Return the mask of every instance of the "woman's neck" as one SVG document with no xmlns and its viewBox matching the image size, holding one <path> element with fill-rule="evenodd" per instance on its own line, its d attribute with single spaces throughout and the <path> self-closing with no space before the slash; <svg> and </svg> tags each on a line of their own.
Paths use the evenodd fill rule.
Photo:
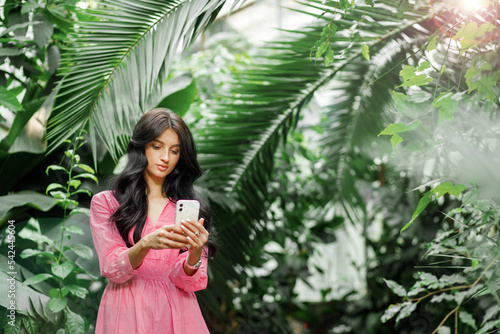
<svg viewBox="0 0 500 334">
<path fill-rule="evenodd" d="M 148 198 L 154 198 L 163 197 L 163 190 L 162 192 L 163 184 L 163 178 L 162 180 L 158 180 L 147 177 L 145 177 L 147 185 L 149 190 L 147 194 Z"/>
</svg>

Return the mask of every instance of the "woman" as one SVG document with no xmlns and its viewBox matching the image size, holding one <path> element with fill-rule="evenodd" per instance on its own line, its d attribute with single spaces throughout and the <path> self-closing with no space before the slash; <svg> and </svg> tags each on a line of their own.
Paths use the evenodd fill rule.
<svg viewBox="0 0 500 334">
<path fill-rule="evenodd" d="M 184 221 L 181 227 L 173 225 L 175 214 L 175 202 L 179 199 L 196 199 L 192 184 L 201 174 L 196 155 L 196 150 L 191 132 L 179 116 L 167 109 L 159 108 L 146 112 L 136 125 L 128 147 L 128 163 L 116 180 L 112 191 L 104 191 L 93 196 L 90 211 L 90 226 L 100 265 L 101 274 L 109 279 L 100 304 L 95 334 L 189 333 L 209 333 L 199 308 L 194 291 L 205 289 L 207 284 L 207 259 L 215 254 L 215 246 L 209 233 L 211 213 L 202 203 L 200 213 L 201 218 L 198 222 Z"/>
</svg>

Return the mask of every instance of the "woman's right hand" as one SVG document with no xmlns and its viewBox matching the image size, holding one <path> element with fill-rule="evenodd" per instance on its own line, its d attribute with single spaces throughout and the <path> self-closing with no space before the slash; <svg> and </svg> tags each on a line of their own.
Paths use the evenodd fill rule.
<svg viewBox="0 0 500 334">
<path fill-rule="evenodd" d="M 183 231 L 179 226 L 171 225 L 166 225 L 143 237 L 141 241 L 142 241 L 145 248 L 152 249 L 180 249 L 184 248 L 188 244 L 188 240 Z"/>
</svg>

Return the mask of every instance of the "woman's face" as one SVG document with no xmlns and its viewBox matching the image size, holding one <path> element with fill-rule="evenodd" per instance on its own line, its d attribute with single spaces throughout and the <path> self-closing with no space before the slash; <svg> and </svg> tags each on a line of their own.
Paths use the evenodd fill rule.
<svg viewBox="0 0 500 334">
<path fill-rule="evenodd" d="M 148 162 L 147 166 L 144 173 L 146 180 L 162 181 L 168 175 L 169 175 L 176 165 L 180 157 L 180 143 L 179 138 L 176 132 L 169 128 L 167 128 L 160 136 L 146 145 L 145 152 Z"/>
</svg>

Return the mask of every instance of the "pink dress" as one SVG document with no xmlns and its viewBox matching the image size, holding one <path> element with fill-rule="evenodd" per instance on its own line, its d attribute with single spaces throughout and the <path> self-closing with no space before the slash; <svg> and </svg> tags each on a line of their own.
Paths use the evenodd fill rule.
<svg viewBox="0 0 500 334">
<path fill-rule="evenodd" d="M 109 279 L 103 295 L 99 308 L 95 334 L 158 334 L 209 333 L 198 304 L 194 291 L 205 289 L 207 285 L 207 258 L 202 256 L 202 265 L 193 276 L 186 275 L 182 266 L 189 252 L 180 253 L 177 249 L 150 250 L 140 267 L 133 271 L 128 256 L 128 249 L 113 223 L 107 220 L 119 205 L 111 191 L 103 191 L 93 196 L 90 211 L 90 225 L 93 239 L 99 260 L 101 275 Z M 169 201 L 160 215 L 155 228 L 148 216 L 143 232 L 143 236 L 165 225 L 173 224 L 175 215 L 175 205 Z M 133 229 L 128 235 L 131 242 Z"/>
</svg>

